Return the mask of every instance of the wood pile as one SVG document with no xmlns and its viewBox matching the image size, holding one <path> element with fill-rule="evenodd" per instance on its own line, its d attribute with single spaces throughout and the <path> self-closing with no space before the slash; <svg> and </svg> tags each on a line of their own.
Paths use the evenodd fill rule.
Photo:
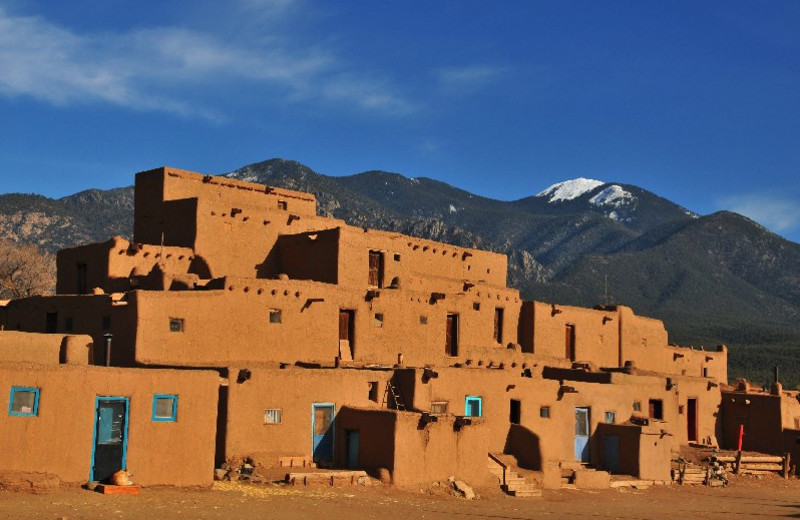
<svg viewBox="0 0 800 520">
<path fill-rule="evenodd" d="M 743 456 L 739 455 L 733 456 L 713 456 L 708 459 L 712 462 L 715 462 L 737 474 L 763 475 L 774 473 L 780 474 L 784 478 L 789 478 L 791 457 L 788 453 L 784 456 Z"/>
<path fill-rule="evenodd" d="M 705 465 L 696 465 L 689 462 L 684 459 L 680 458 L 673 461 L 672 468 L 672 477 L 673 481 L 681 485 L 705 485 L 713 487 L 728 485 L 726 469 L 719 462 L 712 461 Z"/>
</svg>

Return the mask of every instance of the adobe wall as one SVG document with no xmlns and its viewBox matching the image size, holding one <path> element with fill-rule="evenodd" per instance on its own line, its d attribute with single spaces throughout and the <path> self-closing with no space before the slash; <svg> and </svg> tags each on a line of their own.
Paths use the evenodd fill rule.
<svg viewBox="0 0 800 520">
<path fill-rule="evenodd" d="M 40 388 L 38 416 L 30 417 L 0 414 L 0 469 L 51 473 L 68 483 L 83 483 L 89 479 L 92 458 L 96 396 L 117 396 L 130 398 L 127 467 L 134 474 L 133 481 L 142 485 L 209 486 L 213 477 L 215 426 L 218 375 L 203 371 L 145 370 L 63 365 L 0 364 L 0 410 L 8 410 L 11 386 Z M 177 422 L 153 422 L 152 415 L 154 394 L 178 394 Z"/>
<path fill-rule="evenodd" d="M 0 362 L 52 364 L 66 363 L 71 364 L 85 365 L 91 363 L 93 342 L 91 337 L 84 335 L 45 334 L 8 331 L 0 331 Z"/>
<path fill-rule="evenodd" d="M 355 310 L 354 343 L 355 363 L 393 365 L 403 353 L 404 363 L 411 366 L 430 364 L 509 362 L 522 362 L 522 354 L 517 350 L 508 348 L 508 343 L 516 343 L 519 302 L 514 299 L 514 292 L 497 290 L 480 294 L 450 295 L 444 300 L 431 302 L 430 295 L 386 289 L 370 300 L 363 292 L 348 291 L 337 286 L 315 282 L 291 280 L 262 280 L 226 278 L 222 290 L 174 292 L 137 291 L 128 297 L 140 323 L 136 333 L 136 361 L 144 364 L 214 366 L 252 362 L 317 362 L 330 366 L 340 354 L 339 335 L 339 310 L 344 309 Z M 459 314 L 459 356 L 447 356 L 445 350 L 446 321 L 449 313 Z M 494 315 L 496 306 L 504 308 L 503 345 L 494 341 Z M 169 317 L 184 319 L 184 332 L 170 332 Z M 270 309 L 281 310 L 281 323 L 270 323 Z M 190 359 L 185 356 L 187 349 L 193 353 Z M 344 357 L 349 356 L 349 349 L 343 348 Z M 383 315 L 382 323 L 375 315 Z"/>
<path fill-rule="evenodd" d="M 163 202 L 194 198 L 216 200 L 219 204 L 233 208 L 243 206 L 279 210 L 279 201 L 286 202 L 286 208 L 280 211 L 299 215 L 312 216 L 316 214 L 316 198 L 311 194 L 282 189 L 218 176 L 207 175 L 169 167 L 162 168 L 136 173 L 135 197 L 134 242 L 156 244 L 160 243 L 162 222 L 169 216 L 163 213 Z"/>
<path fill-rule="evenodd" d="M 237 384 L 238 373 L 243 367 L 234 366 L 228 369 L 230 381 L 228 388 L 225 459 L 251 457 L 261 466 L 277 466 L 279 456 L 312 456 L 312 404 L 317 403 L 334 403 L 337 416 L 344 406 L 379 410 L 383 400 L 387 381 L 392 375 L 391 371 L 381 370 L 329 369 L 306 369 L 289 366 L 284 369 L 250 366 L 250 379 Z M 265 424 L 264 414 L 266 409 L 282 409 L 282 424 Z M 364 461 L 369 465 L 378 464 L 375 460 L 383 460 L 384 453 L 375 453 Z M 370 382 L 377 382 L 377 402 L 370 400 Z M 367 457 L 366 438 L 362 438 L 362 446 Z M 335 445 L 341 441 L 334 436 Z"/>
<path fill-rule="evenodd" d="M 618 322 L 620 329 L 619 365 L 623 366 L 625 361 L 634 360 L 637 368 L 655 371 L 664 372 L 666 367 L 670 366 L 670 354 L 666 349 L 668 342 L 668 335 L 662 321 L 635 315 L 629 307 L 617 306 Z"/>
<path fill-rule="evenodd" d="M 131 278 L 146 276 L 158 264 L 162 270 L 168 273 L 184 274 L 189 272 L 194 258 L 192 250 L 187 248 L 144 244 L 135 244 L 121 237 L 115 237 L 106 242 L 65 249 L 58 252 L 57 259 L 58 278 L 57 287 L 57 294 L 80 294 L 78 283 L 78 265 L 86 265 L 86 293 L 91 293 L 93 288 L 102 288 L 106 293 L 126 291 L 132 289 Z"/>
<path fill-rule="evenodd" d="M 394 471 L 396 458 L 398 455 L 395 444 L 395 431 L 399 413 L 389 409 L 359 408 L 348 405 L 337 409 L 335 424 L 334 446 L 336 466 L 342 468 L 348 468 L 348 432 L 357 431 L 359 435 L 359 450 L 356 469 L 364 470 L 373 477 L 380 478 L 382 470 L 388 470 L 391 475 Z M 400 453 L 400 458 L 406 454 Z"/>
<path fill-rule="evenodd" d="M 420 429 L 419 425 L 420 415 L 398 411 L 395 433 L 395 454 L 394 469 L 392 475 L 394 484 L 403 487 L 410 487 L 448 479 L 451 476 L 464 480 L 472 486 L 483 486 L 496 483 L 496 480 L 487 469 L 488 450 L 488 426 L 482 419 L 474 419 L 471 424 L 458 429 L 454 427 L 455 416 L 440 416 L 437 422 L 430 423 Z"/>
<path fill-rule="evenodd" d="M 605 412 L 615 412 L 617 424 L 627 421 L 634 415 L 647 418 L 649 399 L 660 399 L 663 404 L 663 419 L 650 421 L 654 426 L 670 434 L 667 441 L 673 449 L 687 442 L 686 400 L 691 397 L 698 399 L 698 434 L 700 438 L 717 438 L 716 416 L 719 412 L 719 387 L 709 387 L 708 381 L 677 376 L 678 387 L 668 390 L 665 377 L 611 374 L 610 384 L 603 384 L 565 379 L 563 384 L 570 389 L 562 389 L 559 380 L 544 379 L 534 371 L 530 377 L 522 377 L 519 370 L 488 370 L 461 368 L 436 368 L 436 378 L 424 378 L 424 370 L 407 370 L 398 375 L 404 394 L 417 410 L 430 411 L 432 402 L 448 401 L 448 413 L 462 416 L 465 412 L 465 397 L 479 395 L 482 399 L 483 416 L 490 430 L 488 438 L 490 450 L 501 452 L 511 445 L 518 446 L 514 439 L 525 432 L 512 432 L 510 421 L 510 399 L 521 401 L 520 427 L 527 430 L 527 445 L 539 453 L 514 455 L 534 461 L 532 469 L 539 469 L 542 461 L 574 460 L 574 407 L 590 407 L 590 426 L 593 434 L 599 424 L 605 422 Z M 550 418 L 540 417 L 540 408 L 550 407 Z M 598 453 L 597 441 L 593 439 L 591 452 Z M 633 410 L 636 402 L 640 404 L 640 411 Z M 413 383 L 409 383 L 408 377 L 413 377 Z M 407 390 L 413 384 L 413 393 Z"/>
<path fill-rule="evenodd" d="M 91 336 L 93 344 L 93 364 L 101 365 L 105 363 L 105 345 L 104 334 L 109 333 L 113 334 L 112 347 L 112 366 L 134 366 L 134 341 L 137 322 L 135 312 L 128 304 L 128 295 L 117 294 L 85 295 L 68 295 L 44 297 L 34 297 L 11 301 L 7 307 L 7 329 L 20 331 L 42 333 L 81 334 Z M 56 327 L 54 331 L 48 330 L 48 314 L 55 314 Z"/>
<path fill-rule="evenodd" d="M 800 392 L 794 391 L 780 391 L 781 401 L 781 405 L 782 427 L 785 429 L 795 429 L 800 430 Z"/>
<path fill-rule="evenodd" d="M 726 449 L 737 449 L 739 425 L 744 423 L 743 449 L 747 451 L 756 451 L 779 455 L 783 453 L 783 434 L 781 410 L 781 397 L 767 394 L 722 391 L 722 432 L 721 445 Z"/>
<path fill-rule="evenodd" d="M 535 302 L 524 302 L 523 319 L 526 342 L 522 344 L 524 351 L 532 352 L 538 355 L 566 358 L 566 325 L 573 325 L 575 337 L 575 361 L 590 361 L 598 366 L 612 367 L 618 365 L 619 351 L 619 321 L 615 312 Z"/>
</svg>

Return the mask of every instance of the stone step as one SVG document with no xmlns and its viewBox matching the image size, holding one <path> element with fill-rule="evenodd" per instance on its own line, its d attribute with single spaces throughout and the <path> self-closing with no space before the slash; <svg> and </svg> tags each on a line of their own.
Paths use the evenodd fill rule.
<svg viewBox="0 0 800 520">
<path fill-rule="evenodd" d="M 540 489 L 532 489 L 528 490 L 519 490 L 511 491 L 510 493 L 512 496 L 521 498 L 528 497 L 541 497 L 542 493 Z"/>
</svg>

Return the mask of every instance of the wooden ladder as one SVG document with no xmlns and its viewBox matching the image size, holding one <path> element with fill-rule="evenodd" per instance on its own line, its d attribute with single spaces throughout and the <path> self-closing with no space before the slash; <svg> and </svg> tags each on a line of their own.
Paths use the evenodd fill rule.
<svg viewBox="0 0 800 520">
<path fill-rule="evenodd" d="M 384 406 L 388 408 L 389 406 L 389 395 L 391 395 L 397 410 L 405 411 L 405 406 L 400 395 L 399 391 L 394 384 L 392 380 L 387 381 L 386 389 L 384 395 Z"/>
</svg>

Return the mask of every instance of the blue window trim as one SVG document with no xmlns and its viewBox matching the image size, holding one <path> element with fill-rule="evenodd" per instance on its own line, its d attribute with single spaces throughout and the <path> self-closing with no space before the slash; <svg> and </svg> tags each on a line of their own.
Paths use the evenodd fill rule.
<svg viewBox="0 0 800 520">
<path fill-rule="evenodd" d="M 122 459 L 121 463 L 123 469 L 127 469 L 127 447 L 128 437 L 129 415 L 130 403 L 129 398 L 125 397 L 99 396 L 95 396 L 95 406 L 92 441 L 92 454 L 90 464 L 90 472 L 89 481 L 94 482 L 94 475 L 95 457 L 97 437 L 97 417 L 100 400 L 109 401 L 123 401 L 125 404 L 125 426 L 123 434 L 122 455 Z"/>
<path fill-rule="evenodd" d="M 153 396 L 152 415 L 152 420 L 156 422 L 176 422 L 177 416 L 178 395 L 172 394 L 156 394 Z M 172 412 L 170 417 L 156 417 L 156 411 L 157 403 L 158 399 L 172 399 Z"/>
<path fill-rule="evenodd" d="M 12 386 L 10 392 L 8 412 L 10 416 L 14 416 L 31 417 L 38 416 L 38 412 L 40 393 L 40 388 L 28 387 Z M 32 392 L 35 394 L 33 410 L 31 413 L 23 412 L 17 412 L 13 411 L 13 406 L 14 394 L 18 391 L 23 391 Z"/>
<path fill-rule="evenodd" d="M 478 415 L 473 417 L 482 417 L 482 398 L 479 396 L 465 396 L 465 417 L 469 409 L 469 401 L 474 400 L 478 402 Z"/>
</svg>

